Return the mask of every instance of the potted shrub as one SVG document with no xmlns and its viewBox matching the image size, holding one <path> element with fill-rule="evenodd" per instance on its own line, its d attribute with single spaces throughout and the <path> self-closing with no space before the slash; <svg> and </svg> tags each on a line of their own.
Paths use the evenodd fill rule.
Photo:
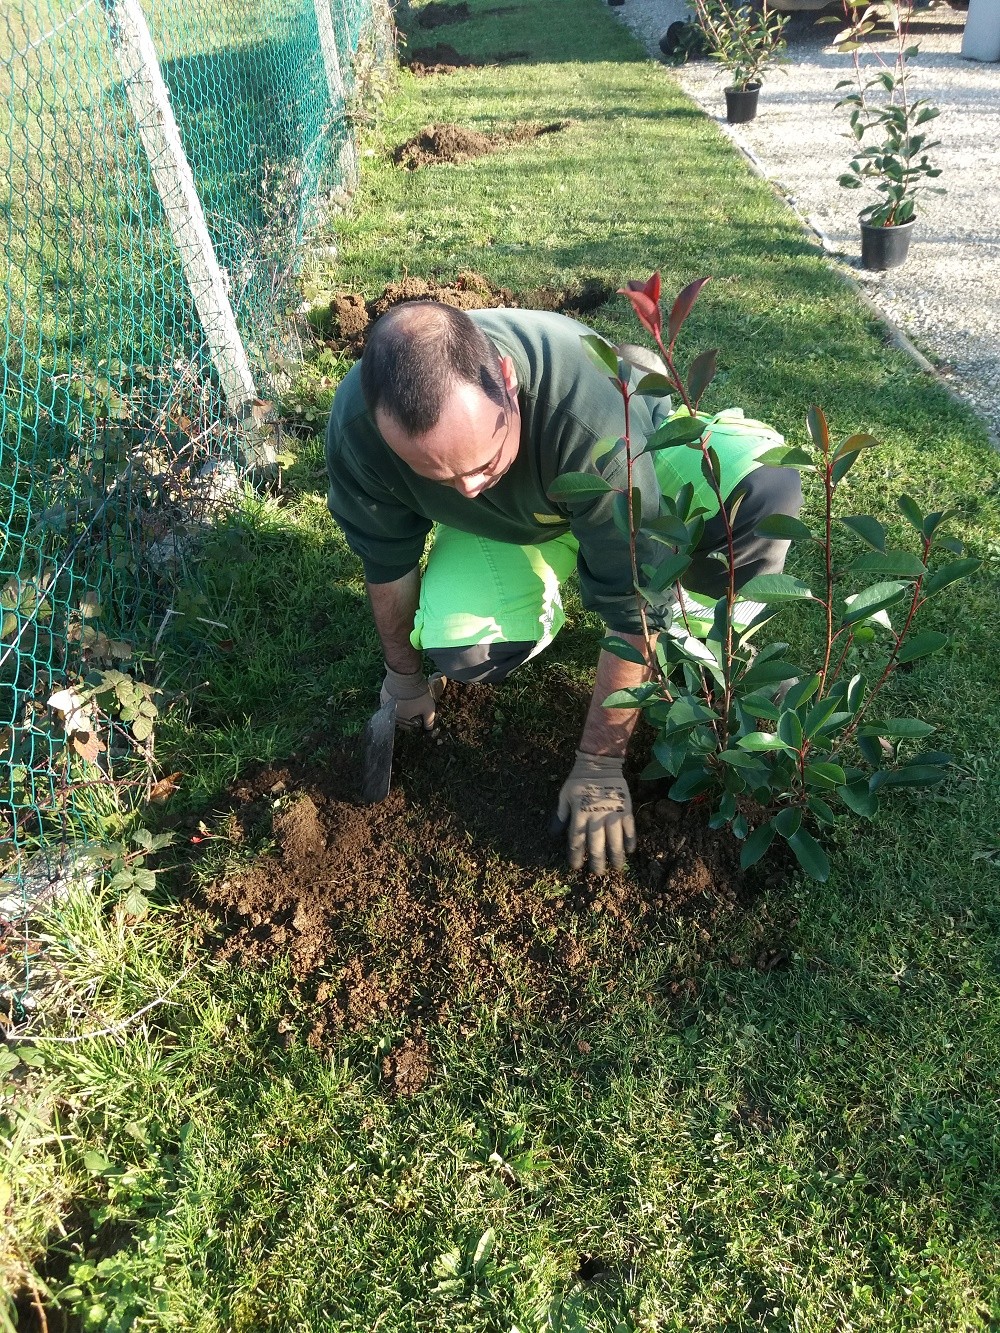
<svg viewBox="0 0 1000 1333">
<path fill-rule="evenodd" d="M 757 100 L 764 72 L 770 66 L 779 62 L 787 46 L 783 35 L 788 16 L 769 10 L 766 0 L 759 6 L 749 3 L 737 4 L 730 0 L 695 0 L 695 10 L 709 53 L 725 67 L 731 77 L 731 84 L 725 88 L 728 123 L 746 123 L 756 117 Z"/>
<path fill-rule="evenodd" d="M 853 88 L 836 105 L 850 107 L 850 126 L 858 148 L 847 172 L 838 178 L 841 186 L 855 190 L 871 182 L 880 197 L 860 211 L 863 267 L 875 270 L 889 269 L 904 263 L 916 217 L 915 204 L 917 192 L 944 193 L 943 189 L 926 184 L 941 175 L 941 169 L 933 166 L 927 153 L 939 145 L 921 127 L 939 115 L 939 109 L 912 95 L 910 62 L 919 49 L 909 41 L 909 25 L 913 6 L 894 4 L 848 9 L 849 26 L 835 37 L 834 46 L 853 55 L 854 77 L 839 81 L 837 88 Z M 893 56 L 889 61 L 867 39 L 883 14 L 891 24 L 894 33 Z M 870 64 L 861 60 L 867 54 Z"/>
</svg>

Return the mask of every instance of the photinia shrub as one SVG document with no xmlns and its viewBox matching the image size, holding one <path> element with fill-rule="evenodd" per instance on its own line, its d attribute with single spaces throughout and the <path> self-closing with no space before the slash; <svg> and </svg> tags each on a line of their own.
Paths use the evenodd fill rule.
<svg viewBox="0 0 1000 1333">
<path fill-rule="evenodd" d="M 664 319 L 659 272 L 644 283 L 631 282 L 622 290 L 663 358 L 667 374 L 647 373 L 630 388 L 634 369 L 605 338 L 589 333 L 581 339 L 587 355 L 616 385 L 622 396 L 625 426 L 616 448 L 595 450 L 597 474 L 625 449 L 627 481 L 616 502 L 619 525 L 630 537 L 634 583 L 650 680 L 607 698 L 606 708 L 640 708 L 656 734 L 645 778 L 672 778 L 669 796 L 682 802 L 698 798 L 711 802 L 713 827 L 729 826 L 742 843 L 741 864 L 748 869 L 766 853 L 776 837 L 785 840 L 807 876 L 825 881 L 829 862 L 816 835 L 846 811 L 870 819 L 887 789 L 925 787 L 944 778 L 951 755 L 924 747 L 935 727 L 915 717 L 876 717 L 875 704 L 894 672 L 946 647 L 948 635 L 916 626 L 926 602 L 979 567 L 943 529 L 953 511 L 924 513 L 911 496 L 899 495 L 896 505 L 914 536 L 909 550 L 890 547 L 886 527 L 872 515 L 834 515 L 838 486 L 860 454 L 878 443 L 863 431 L 834 443 L 823 410 L 813 405 L 806 416 L 810 448 L 779 447 L 759 456 L 763 464 L 793 467 L 818 479 L 824 507 L 818 532 L 786 514 L 766 518 L 756 529 L 763 535 L 816 546 L 822 571 L 815 586 L 788 573 L 761 575 L 736 590 L 732 522 L 739 500 L 726 513 L 710 423 L 697 409 L 715 374 L 717 348 L 696 355 L 682 378 L 674 359 L 678 336 L 707 278 L 683 288 Z M 644 519 L 632 481 L 634 461 L 642 454 L 675 447 L 700 450 L 702 471 L 720 506 L 729 551 L 727 591 L 710 609 L 694 605 L 681 583 L 702 533 L 707 510 L 695 505 L 693 485 L 663 500 L 658 516 Z M 764 624 L 793 605 L 814 619 L 815 629 L 809 661 L 794 658 L 784 641 L 756 649 L 752 638 Z M 683 406 L 646 440 L 632 439 L 630 401 L 636 395 L 676 393 Z M 675 606 L 668 629 L 651 633 L 647 611 L 672 583 Z M 670 548 L 660 565 L 638 567 L 636 552 L 638 530 Z M 847 566 L 835 572 L 833 550 L 835 524 L 848 531 L 861 548 Z M 548 492 L 554 500 L 569 499 L 596 478 L 576 472 L 558 477 Z M 602 646 L 625 659 L 636 660 L 638 649 L 611 634 Z M 860 669 L 861 648 L 879 653 L 876 668 Z M 740 603 L 764 604 L 746 617 L 739 616 Z M 931 555 L 943 551 L 950 557 L 930 567 Z"/>
</svg>

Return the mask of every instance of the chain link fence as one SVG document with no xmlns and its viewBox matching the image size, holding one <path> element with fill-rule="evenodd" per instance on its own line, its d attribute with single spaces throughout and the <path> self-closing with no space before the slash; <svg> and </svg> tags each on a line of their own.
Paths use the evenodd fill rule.
<svg viewBox="0 0 1000 1333">
<path fill-rule="evenodd" d="M 392 38 L 383 0 L 10 0 L 0 8 L 0 263 L 5 301 L 0 371 L 0 951 L 7 990 L 24 994 L 31 951 L 27 928 L 30 904 L 62 882 L 79 844 L 99 840 L 122 799 L 118 759 L 143 750 L 157 706 L 136 665 L 177 561 L 221 504 L 274 458 L 267 427 L 268 366 L 279 345 L 303 238 L 330 197 L 351 189 L 356 166 L 350 109 L 361 71 L 383 62 Z M 98 707 L 99 687 L 115 697 L 117 723 Z"/>
</svg>

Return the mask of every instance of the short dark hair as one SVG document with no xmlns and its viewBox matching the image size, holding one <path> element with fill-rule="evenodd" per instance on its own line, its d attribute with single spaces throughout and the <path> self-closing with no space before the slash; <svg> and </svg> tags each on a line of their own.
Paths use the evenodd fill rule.
<svg viewBox="0 0 1000 1333">
<path fill-rule="evenodd" d="M 396 305 L 378 320 L 368 339 L 361 362 L 361 382 L 366 405 L 373 418 L 377 408 L 395 420 L 411 436 L 422 435 L 436 425 L 451 388 L 456 382 L 474 384 L 501 408 L 509 401 L 498 352 L 492 342 L 466 312 L 437 302 L 421 301 Z"/>
</svg>

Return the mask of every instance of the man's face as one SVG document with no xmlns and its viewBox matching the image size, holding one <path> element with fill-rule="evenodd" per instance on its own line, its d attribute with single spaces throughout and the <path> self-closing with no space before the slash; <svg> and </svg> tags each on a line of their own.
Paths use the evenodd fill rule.
<svg viewBox="0 0 1000 1333">
<path fill-rule="evenodd" d="M 381 411 L 376 411 L 376 425 L 388 445 L 417 475 L 454 489 L 467 498 L 474 498 L 497 483 L 516 459 L 520 441 L 520 413 L 516 395 L 517 381 L 512 362 L 507 357 L 500 359 L 508 397 L 501 408 L 476 386 L 461 383 L 452 390 L 435 427 L 421 436 L 408 436 L 394 419 Z"/>
</svg>

